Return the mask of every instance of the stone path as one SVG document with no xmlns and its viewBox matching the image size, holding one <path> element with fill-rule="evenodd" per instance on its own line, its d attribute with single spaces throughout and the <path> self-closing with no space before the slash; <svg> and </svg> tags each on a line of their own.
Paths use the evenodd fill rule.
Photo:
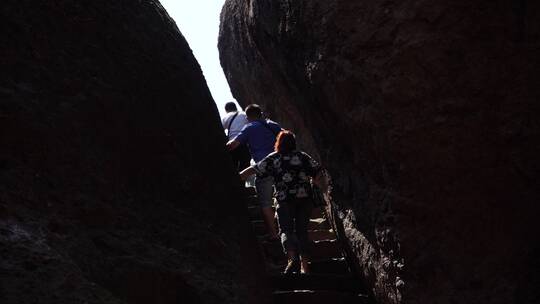
<svg viewBox="0 0 540 304">
<path fill-rule="evenodd" d="M 333 304 L 356 303 L 373 303 L 367 296 L 358 278 L 351 272 L 345 259 L 339 242 L 325 217 L 324 212 L 319 208 L 314 209 L 311 218 L 308 231 L 313 244 L 313 249 L 311 267 L 311 274 L 291 274 L 287 275 L 281 274 L 286 264 L 286 259 L 279 242 L 269 242 L 264 240 L 266 232 L 255 192 L 253 188 L 247 188 L 249 215 L 263 254 L 266 266 L 266 271 L 272 284 L 274 303 L 285 304 L 293 303 L 297 304 L 304 303 L 316 304 L 320 303 Z"/>
</svg>

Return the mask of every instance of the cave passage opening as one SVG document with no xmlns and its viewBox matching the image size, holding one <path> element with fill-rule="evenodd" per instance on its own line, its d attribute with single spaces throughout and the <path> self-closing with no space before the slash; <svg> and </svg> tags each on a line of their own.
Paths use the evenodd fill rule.
<svg viewBox="0 0 540 304">
<path fill-rule="evenodd" d="M 162 5 L 170 16 L 176 23 L 179 29 L 187 41 L 202 70 L 208 86 L 221 116 L 225 115 L 224 106 L 226 102 L 232 101 L 236 102 L 233 97 L 219 61 L 219 54 L 217 45 L 219 30 L 220 14 L 225 0 L 203 1 L 179 0 L 160 0 Z"/>
</svg>

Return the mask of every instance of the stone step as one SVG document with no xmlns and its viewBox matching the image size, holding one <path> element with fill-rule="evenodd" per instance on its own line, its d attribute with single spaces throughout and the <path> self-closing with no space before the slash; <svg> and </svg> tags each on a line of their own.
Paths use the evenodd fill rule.
<svg viewBox="0 0 540 304">
<path fill-rule="evenodd" d="M 262 219 L 262 216 L 261 209 L 259 206 L 255 206 L 251 205 L 253 206 L 248 206 L 248 210 L 249 218 L 252 220 L 258 220 Z"/>
<path fill-rule="evenodd" d="M 263 220 L 261 219 L 255 219 L 257 220 L 252 220 L 251 222 L 253 229 L 254 232 L 257 238 L 261 238 L 267 234 L 267 231 L 266 226 Z"/>
<path fill-rule="evenodd" d="M 335 258 L 319 260 L 314 260 L 308 264 L 310 264 L 310 269 L 311 273 L 316 274 L 346 274 L 351 272 L 345 258 L 339 258 Z"/>
<path fill-rule="evenodd" d="M 251 195 L 246 197 L 247 206 L 250 207 L 256 207 L 260 206 L 258 199 L 256 195 Z"/>
<path fill-rule="evenodd" d="M 304 303 L 317 304 L 360 304 L 369 303 L 367 296 L 361 294 L 332 291 L 322 291 L 300 290 L 294 291 L 275 291 L 273 294 L 273 299 L 274 303 L 285 304 L 300 304 Z"/>
<path fill-rule="evenodd" d="M 323 229 L 319 230 L 308 230 L 308 232 L 310 240 L 314 241 L 325 240 L 329 240 L 336 239 L 336 235 L 332 229 Z"/>
<path fill-rule="evenodd" d="M 311 219 L 308 225 L 308 231 L 311 240 L 329 239 L 326 237 L 330 237 L 332 233 L 329 232 L 330 229 L 327 220 L 319 218 L 320 219 Z M 252 219 L 251 222 L 254 232 L 257 237 L 261 237 L 267 233 L 264 221 L 260 219 Z M 334 235 L 331 239 L 335 239 Z"/>
<path fill-rule="evenodd" d="M 344 275 L 336 275 L 306 274 L 280 274 L 276 275 L 270 275 L 270 282 L 275 290 L 287 291 L 296 290 L 329 290 L 345 292 L 358 293 L 364 292 L 361 282 L 356 278 L 350 274 Z"/>
<path fill-rule="evenodd" d="M 273 242 L 266 241 L 261 242 L 261 243 L 265 257 L 273 264 L 276 265 L 280 265 L 285 263 L 286 261 L 286 257 L 283 251 L 283 249 L 281 245 L 281 242 L 277 241 L 271 241 Z"/>
<path fill-rule="evenodd" d="M 317 207 L 313 209 L 311 214 L 311 218 L 315 219 L 316 218 L 325 218 L 326 216 L 322 208 L 321 207 Z"/>
<path fill-rule="evenodd" d="M 308 232 L 310 236 L 310 239 L 314 241 L 330 239 L 336 239 L 335 235 L 332 229 L 329 228 L 328 221 L 322 218 L 318 218 L 316 219 L 310 219 L 310 223 L 308 225 Z M 253 219 L 252 218 L 251 222 L 254 228 L 255 233 L 257 237 L 260 237 L 267 233 L 266 228 L 264 222 L 261 217 Z"/>
<path fill-rule="evenodd" d="M 319 241 L 314 241 L 312 247 L 312 252 L 311 257 L 315 260 L 335 258 L 339 258 L 343 256 L 342 253 L 340 243 L 336 240 L 323 240 Z"/>
<path fill-rule="evenodd" d="M 252 196 L 256 195 L 256 191 L 255 187 L 244 187 L 244 195 L 247 196 Z"/>
<path fill-rule="evenodd" d="M 312 260 L 331 260 L 334 258 L 341 258 L 342 256 L 341 248 L 337 240 L 323 240 L 321 241 L 314 241 L 311 246 L 312 246 L 312 250 L 311 255 Z M 271 242 L 263 241 L 261 243 L 265 256 L 271 260 L 275 264 L 281 264 L 285 260 L 285 256 L 280 242 L 278 241 Z"/>
<path fill-rule="evenodd" d="M 248 213 L 251 220 L 261 220 L 262 218 L 262 213 L 261 209 L 258 205 L 254 205 L 252 206 L 248 206 Z M 274 211 L 275 212 L 275 208 L 272 208 Z"/>
<path fill-rule="evenodd" d="M 322 274 L 333 275 L 346 275 L 350 273 L 350 270 L 346 261 L 345 258 L 331 258 L 329 259 L 313 260 L 309 262 L 311 274 L 324 275 Z M 269 264 L 266 271 L 270 274 L 281 274 L 285 268 L 287 260 L 285 256 L 282 256 L 282 258 L 278 260 L 278 264 Z"/>
<path fill-rule="evenodd" d="M 311 220 L 310 218 L 310 223 L 308 225 L 308 230 L 322 230 L 329 229 L 331 228 L 327 220 L 323 218 L 312 218 Z"/>
<path fill-rule="evenodd" d="M 258 200 L 256 196 L 250 196 L 246 198 L 248 205 L 248 209 L 250 216 L 250 218 L 254 219 L 261 218 L 261 214 L 260 207 Z M 325 219 L 326 216 L 323 210 L 319 207 L 315 208 L 314 208 L 310 216 L 311 219 Z"/>
</svg>

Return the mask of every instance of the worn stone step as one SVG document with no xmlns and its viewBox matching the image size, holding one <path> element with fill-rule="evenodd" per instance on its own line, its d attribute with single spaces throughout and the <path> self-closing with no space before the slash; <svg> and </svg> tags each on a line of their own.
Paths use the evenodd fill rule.
<svg viewBox="0 0 540 304">
<path fill-rule="evenodd" d="M 342 258 L 342 253 L 341 248 L 339 244 L 336 240 L 324 240 L 312 242 L 311 249 L 312 250 L 311 255 L 312 260 L 330 260 L 334 258 Z M 269 242 L 265 241 L 261 243 L 264 250 L 265 255 L 273 261 L 276 264 L 283 262 L 285 258 L 281 244 L 279 241 Z"/>
<path fill-rule="evenodd" d="M 332 229 L 323 229 L 319 230 L 309 230 L 308 232 L 310 240 L 314 241 L 325 240 L 329 240 L 336 239 L 336 235 Z"/>
<path fill-rule="evenodd" d="M 257 205 L 251 205 L 253 206 L 248 206 L 248 213 L 251 220 L 262 220 L 262 213 L 261 208 Z M 276 210 L 273 207 L 274 211 Z"/>
<path fill-rule="evenodd" d="M 311 218 L 315 219 L 316 218 L 324 218 L 326 217 L 324 212 L 322 208 L 321 207 L 317 207 L 313 209 L 311 214 Z"/>
<path fill-rule="evenodd" d="M 262 218 L 261 208 L 258 206 L 251 205 L 253 206 L 248 206 L 248 213 L 251 220 L 257 220 L 262 219 Z"/>
<path fill-rule="evenodd" d="M 295 291 L 275 291 L 273 294 L 273 299 L 274 303 L 285 304 L 300 304 L 304 303 L 317 304 L 360 304 L 369 303 L 368 297 L 362 294 L 350 293 L 334 291 L 324 291 L 299 290 Z"/>
<path fill-rule="evenodd" d="M 280 265 L 285 263 L 286 259 L 286 257 L 283 251 L 283 249 L 281 245 L 281 242 L 277 241 L 263 241 L 261 243 L 265 257 L 272 263 L 275 265 Z"/>
<path fill-rule="evenodd" d="M 311 217 L 310 222 L 309 226 L 308 224 L 308 229 L 316 230 L 320 227 L 323 227 L 324 229 L 328 229 L 329 227 L 327 220 L 321 215 L 320 216 L 321 211 L 317 212 L 314 212 Z M 262 215 L 261 210 L 258 204 L 253 204 L 255 205 L 248 205 L 248 213 L 250 217 L 250 219 L 255 220 L 257 220 L 262 219 Z"/>
<path fill-rule="evenodd" d="M 256 195 L 251 195 L 246 197 L 247 206 L 250 207 L 256 207 L 260 206 L 258 199 Z"/>
<path fill-rule="evenodd" d="M 341 258 L 335 258 L 319 260 L 314 260 L 308 264 L 310 264 L 310 269 L 311 273 L 316 274 L 346 274 L 350 273 L 349 266 L 344 258 L 340 257 Z"/>
<path fill-rule="evenodd" d="M 308 225 L 308 231 L 312 231 L 329 230 L 330 228 L 328 223 L 326 219 L 319 218 L 317 219 L 310 219 L 310 223 Z M 265 225 L 262 219 L 260 218 L 258 219 L 252 219 L 251 223 L 252 223 L 255 233 L 258 236 L 266 234 L 266 230 Z"/>
<path fill-rule="evenodd" d="M 331 228 L 327 220 L 323 218 L 317 218 L 313 219 L 314 218 L 310 219 L 310 223 L 308 225 L 308 230 L 320 230 L 329 229 Z"/>
<path fill-rule="evenodd" d="M 313 241 L 311 258 L 315 260 L 327 258 L 329 259 L 332 258 L 337 258 L 342 257 L 342 253 L 340 243 L 336 240 L 323 240 L 319 241 Z"/>
<path fill-rule="evenodd" d="M 266 227 L 264 222 L 261 218 L 260 220 L 252 220 L 251 222 L 253 229 L 254 232 L 257 237 L 264 236 L 266 233 L 267 235 Z"/>
<path fill-rule="evenodd" d="M 329 290 L 356 293 L 360 293 L 365 291 L 361 283 L 357 278 L 350 274 L 345 275 L 319 274 L 279 274 L 270 276 L 270 281 L 274 289 L 283 291 L 292 290 Z"/>
<path fill-rule="evenodd" d="M 346 275 L 350 274 L 350 270 L 348 264 L 344 258 L 331 258 L 329 259 L 313 260 L 309 262 L 311 274 L 317 274 L 324 275 L 322 274 L 335 275 Z M 276 261 L 280 264 L 268 264 L 267 271 L 270 274 L 281 274 L 284 270 L 286 266 L 287 259 L 283 254 L 282 259 Z"/>
<path fill-rule="evenodd" d="M 244 187 L 244 192 L 245 196 L 252 196 L 256 195 L 256 191 L 255 187 Z"/>
</svg>

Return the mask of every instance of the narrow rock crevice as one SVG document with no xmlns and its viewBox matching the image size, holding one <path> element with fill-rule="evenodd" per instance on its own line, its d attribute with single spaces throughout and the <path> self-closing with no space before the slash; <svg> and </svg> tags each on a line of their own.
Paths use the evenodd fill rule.
<svg viewBox="0 0 540 304">
<path fill-rule="evenodd" d="M 535 303 L 539 296 L 534 283 L 538 281 L 539 273 L 531 254 L 538 254 L 535 214 L 539 212 L 538 161 L 540 128 L 535 119 L 540 113 L 538 105 L 540 64 L 536 51 L 540 45 L 539 6 L 533 1 L 479 3 L 434 1 L 427 3 L 415 0 L 396 3 L 381 3 L 374 1 L 251 1 L 227 0 L 222 11 L 219 44 L 221 62 L 235 98 L 242 104 L 261 103 L 273 119 L 296 132 L 302 148 L 321 160 L 333 177 L 333 189 L 328 195 L 333 222 L 349 245 L 351 258 L 380 303 Z"/>
</svg>

